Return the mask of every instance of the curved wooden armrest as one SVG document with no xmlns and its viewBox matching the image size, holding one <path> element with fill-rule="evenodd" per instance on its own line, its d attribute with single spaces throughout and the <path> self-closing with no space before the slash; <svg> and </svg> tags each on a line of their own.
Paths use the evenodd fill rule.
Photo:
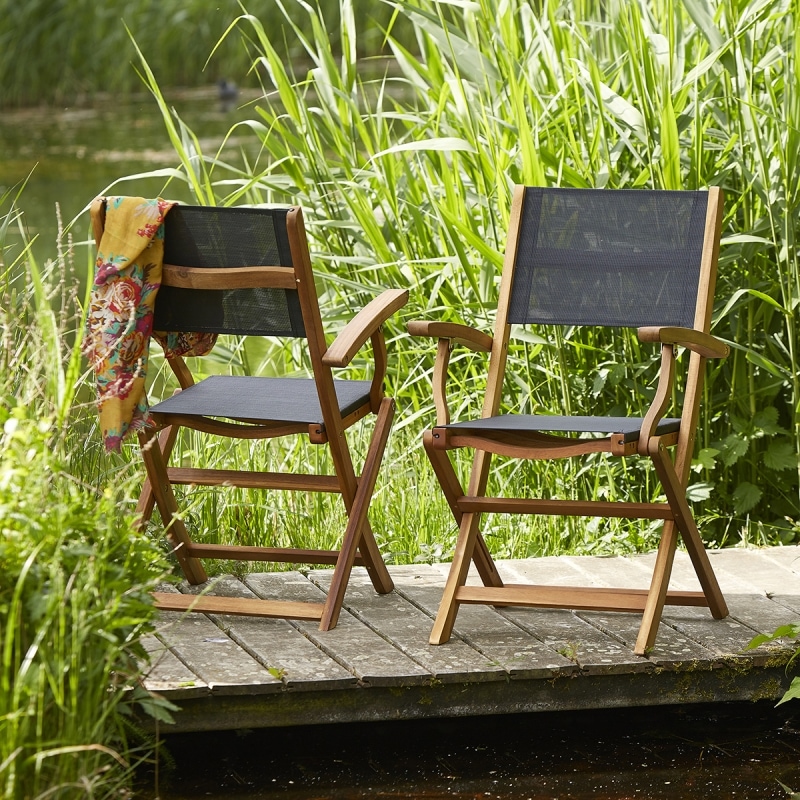
<svg viewBox="0 0 800 800">
<path fill-rule="evenodd" d="M 407 327 L 410 334 L 416 336 L 426 336 L 439 339 L 450 339 L 477 352 L 490 352 L 493 344 L 492 337 L 471 327 L 457 323 L 416 320 L 409 323 Z"/>
<path fill-rule="evenodd" d="M 638 329 L 638 337 L 640 341 L 679 345 L 691 350 L 706 358 L 724 358 L 731 352 L 729 346 L 710 334 L 693 329 L 681 327 L 643 327 Z"/>
<path fill-rule="evenodd" d="M 369 338 L 375 334 L 382 324 L 407 303 L 409 295 L 408 290 L 390 289 L 383 292 L 364 307 L 340 332 L 321 360 L 329 367 L 343 367 L 350 363 L 353 357 Z"/>
</svg>

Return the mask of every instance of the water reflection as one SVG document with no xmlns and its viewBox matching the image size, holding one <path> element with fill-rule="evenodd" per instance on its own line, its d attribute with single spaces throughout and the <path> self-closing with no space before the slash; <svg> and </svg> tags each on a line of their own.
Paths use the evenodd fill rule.
<svg viewBox="0 0 800 800">
<path fill-rule="evenodd" d="M 365 798 L 504 798 L 508 800 L 602 800 L 703 798 L 709 800 L 786 798 L 782 784 L 800 789 L 800 733 L 789 714 L 770 703 L 613 711 L 488 717 L 459 720 L 399 722 L 186 735 L 166 738 L 166 746 L 175 766 L 165 774 L 163 762 L 157 791 L 152 773 L 143 777 L 143 796 L 165 800 L 196 800 L 203 798 L 314 800 L 358 800 Z"/>
<path fill-rule="evenodd" d="M 80 213 L 96 195 L 121 178 L 154 169 L 177 166 L 178 160 L 172 148 L 154 99 L 147 94 L 124 102 L 110 102 L 89 108 L 43 108 L 3 111 L 0 115 L 0 193 L 29 179 L 20 201 L 29 236 L 39 236 L 33 251 L 40 262 L 55 255 L 59 227 L 57 204 L 64 227 Z M 199 138 L 205 154 L 212 156 L 234 122 L 254 116 L 243 97 L 220 99 L 218 86 L 207 89 L 172 93 L 167 99 Z M 174 181 L 165 189 L 165 178 L 151 178 L 121 183 L 112 191 L 149 196 L 165 193 L 174 199 L 190 202 L 191 198 L 184 184 Z M 74 241 L 85 240 L 88 234 L 88 216 L 73 231 Z M 232 158 L 236 158 L 237 142 L 231 142 Z"/>
</svg>

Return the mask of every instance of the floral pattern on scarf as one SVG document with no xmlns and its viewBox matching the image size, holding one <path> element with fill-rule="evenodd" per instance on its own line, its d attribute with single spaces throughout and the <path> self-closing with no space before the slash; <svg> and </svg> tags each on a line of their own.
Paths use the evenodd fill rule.
<svg viewBox="0 0 800 800">
<path fill-rule="evenodd" d="M 163 257 L 163 221 L 173 203 L 159 198 L 152 200 L 135 197 L 109 197 L 106 201 L 106 216 L 104 230 L 98 251 L 83 349 L 96 374 L 101 433 L 107 450 L 118 451 L 126 434 L 144 427 L 150 422 L 145 385 L 151 334 L 164 344 L 166 357 L 181 355 L 203 355 L 210 351 L 216 339 L 214 334 L 173 333 L 159 334 L 152 331 L 156 293 L 161 284 Z"/>
</svg>

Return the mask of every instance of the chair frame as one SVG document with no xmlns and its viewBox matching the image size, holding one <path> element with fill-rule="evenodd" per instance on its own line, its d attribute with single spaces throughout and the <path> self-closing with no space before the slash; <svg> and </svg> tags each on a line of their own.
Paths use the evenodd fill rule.
<svg viewBox="0 0 800 800">
<path fill-rule="evenodd" d="M 723 210 L 721 189 L 712 186 L 709 192 L 694 328 L 644 327 L 638 329 L 639 341 L 661 345 L 661 365 L 655 397 L 643 419 L 638 440 L 626 442 L 621 434 L 584 440 L 535 432 L 472 432 L 443 427 L 450 421 L 447 399 L 447 372 L 451 350 L 458 344 L 477 352 L 489 352 L 489 366 L 482 418 L 496 416 L 500 405 L 511 329 L 508 319 L 526 187 L 515 187 L 504 264 L 501 279 L 494 338 L 462 324 L 419 320 L 408 324 L 410 334 L 438 339 L 432 386 L 437 425 L 423 434 L 423 445 L 459 529 L 453 560 L 429 643 L 439 645 L 450 638 L 461 603 L 642 612 L 642 620 L 634 652 L 644 656 L 653 648 L 664 604 L 707 606 L 716 620 L 727 616 L 728 610 L 685 496 L 703 387 L 705 359 L 726 357 L 729 347 L 709 334 Z M 544 586 L 504 583 L 479 529 L 480 515 L 489 512 L 662 519 L 664 524 L 649 589 Z M 652 460 L 668 503 L 642 503 L 486 497 L 492 454 L 527 459 L 554 459 L 580 455 L 602 451 L 614 456 L 642 455 Z M 659 436 L 654 433 L 671 400 L 678 345 L 690 351 L 680 431 Z M 669 591 L 669 582 L 679 534 L 684 542 L 703 590 L 699 592 Z M 466 493 L 463 489 L 447 451 L 466 447 L 476 449 Z M 470 586 L 465 582 L 473 561 L 484 586 Z M 674 462 L 667 449 L 674 447 Z"/>
<path fill-rule="evenodd" d="M 319 621 L 320 630 L 326 631 L 336 626 L 353 564 L 365 566 L 377 593 L 385 594 L 393 590 L 393 582 L 378 549 L 367 515 L 395 411 L 395 401 L 384 394 L 383 383 L 389 363 L 382 325 L 408 301 L 408 290 L 388 289 L 370 302 L 347 323 L 329 347 L 324 334 L 301 208 L 288 209 L 286 225 L 293 266 L 260 266 L 214 269 L 163 264 L 162 284 L 188 289 L 276 288 L 298 291 L 313 374 L 319 397 L 323 425 L 251 420 L 224 421 L 220 419 L 152 412 L 153 427 L 139 432 L 141 451 L 147 474 L 136 510 L 140 528 L 149 521 L 155 506 L 159 509 L 166 534 L 187 581 L 195 586 L 208 580 L 201 558 L 334 565 L 332 581 L 325 603 L 253 599 L 156 592 L 153 598 L 158 609 L 297 619 Z M 340 493 L 347 512 L 347 523 L 339 550 L 319 550 L 194 543 L 180 515 L 172 485 L 234 486 L 244 488 Z M 181 427 L 230 438 L 269 439 L 294 434 L 307 435 L 310 443 L 330 447 L 334 475 L 298 474 L 170 467 L 168 461 Z M 374 368 L 368 401 L 344 418 L 339 411 L 332 370 L 347 365 L 366 342 L 372 343 Z M 356 475 L 345 435 L 346 429 L 371 413 L 377 416 L 360 477 Z M 183 392 L 194 385 L 194 379 L 183 357 L 167 358 Z M 95 199 L 91 208 L 93 235 L 99 247 L 105 223 L 105 198 Z"/>
</svg>

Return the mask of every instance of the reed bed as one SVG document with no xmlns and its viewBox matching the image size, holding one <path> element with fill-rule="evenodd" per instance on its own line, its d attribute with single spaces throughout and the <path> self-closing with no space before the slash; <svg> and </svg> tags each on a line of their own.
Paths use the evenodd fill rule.
<svg viewBox="0 0 800 800">
<path fill-rule="evenodd" d="M 170 708 L 151 697 L 137 683 L 147 659 L 140 639 L 152 630 L 154 613 L 148 592 L 167 574 L 168 564 L 156 544 L 133 529 L 130 511 L 136 485 L 123 472 L 100 474 L 81 454 L 80 420 L 86 413 L 78 399 L 85 380 L 79 349 L 83 318 L 73 269 L 66 250 L 41 269 L 27 249 L 5 264 L 7 230 L 23 221 L 14 196 L 8 193 L 0 198 L 0 480 L 0 795 L 9 800 L 119 797 L 129 790 L 137 763 L 151 756 L 153 747 L 138 730 L 131 713 L 135 705 L 167 720 Z"/>
<path fill-rule="evenodd" d="M 713 331 L 732 345 L 733 356 L 709 368 L 690 495 L 709 543 L 792 542 L 800 531 L 800 384 L 795 321 L 800 285 L 796 246 L 798 121 L 797 4 L 788 0 L 766 0 L 756 3 L 645 0 L 638 2 L 543 2 L 538 11 L 525 2 L 407 0 L 396 11 L 414 25 L 414 47 L 389 36 L 395 64 L 378 78 L 362 78 L 355 10 L 350 0 L 341 0 L 335 35 L 323 12 L 312 13 L 301 27 L 284 6 L 285 24 L 311 67 L 284 60 L 260 16 L 243 12 L 225 36 L 241 35 L 256 55 L 251 71 L 263 78 L 263 96 L 246 128 L 260 141 L 261 159 L 236 170 L 218 154 L 196 159 L 177 145 L 186 177 L 203 172 L 199 202 L 244 203 L 294 202 L 307 208 L 324 284 L 324 303 L 335 327 L 355 303 L 365 302 L 383 286 L 409 286 L 413 300 L 391 327 L 394 361 L 390 387 L 404 408 L 395 435 L 414 437 L 433 417 L 430 395 L 431 348 L 404 335 L 405 321 L 419 316 L 458 319 L 490 331 L 513 183 L 567 186 L 685 188 L 722 185 L 727 201 Z M 510 360 L 515 378 L 507 384 L 506 408 L 532 412 L 586 407 L 601 413 L 640 412 L 629 404 L 630 389 L 652 394 L 656 354 L 630 336 L 611 349 L 608 333 L 543 328 L 514 330 Z M 642 501 L 656 499 L 659 484 L 634 464 L 598 459 L 599 470 L 575 472 L 570 465 L 509 467 L 501 474 L 507 489 L 582 496 L 615 495 L 632 482 Z M 630 549 L 653 545 L 653 531 L 611 521 L 555 530 L 549 520 L 531 520 L 523 552 L 549 552 L 549 547 Z M 485 367 L 481 357 L 459 355 L 454 364 L 453 416 L 477 408 Z M 285 358 L 285 351 L 262 349 L 261 358 L 242 361 L 241 368 L 268 371 Z M 417 447 L 405 472 L 425 476 L 425 463 Z M 148 84 L 157 98 L 161 95 L 151 72 Z M 177 124 L 162 102 L 165 121 Z"/>
</svg>

